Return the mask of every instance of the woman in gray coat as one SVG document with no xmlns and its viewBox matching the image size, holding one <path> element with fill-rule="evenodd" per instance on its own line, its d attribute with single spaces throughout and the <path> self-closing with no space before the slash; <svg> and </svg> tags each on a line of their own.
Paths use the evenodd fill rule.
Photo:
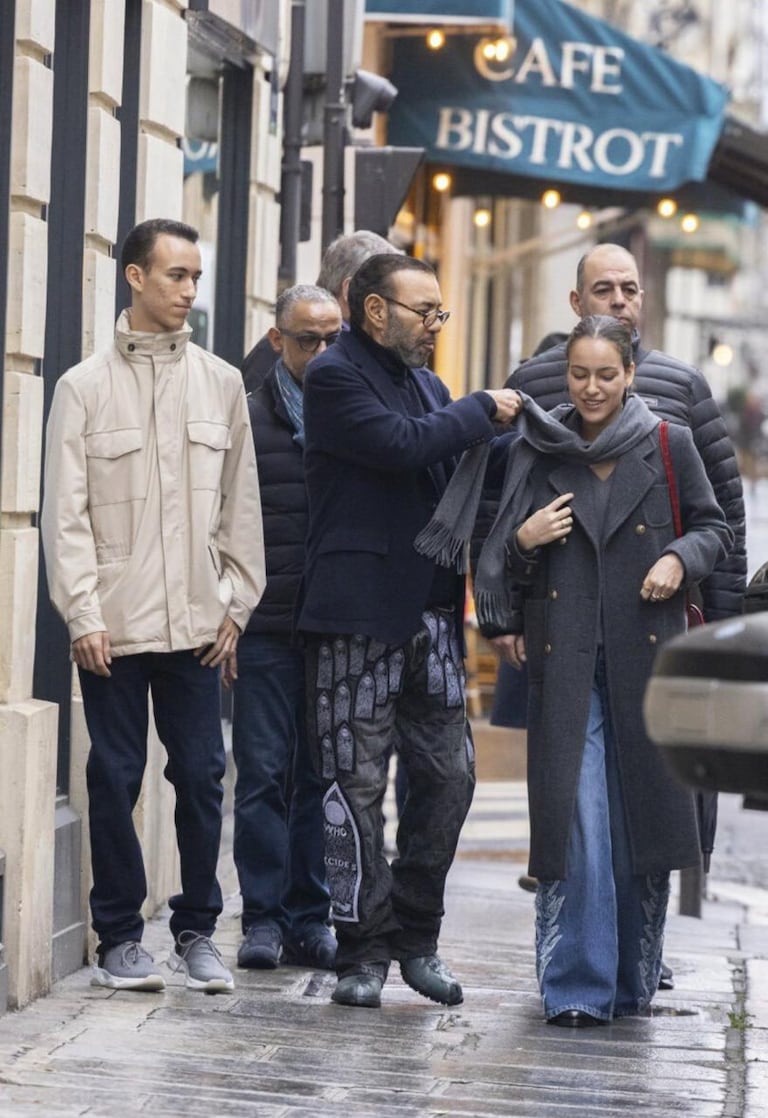
<svg viewBox="0 0 768 1118">
<path fill-rule="evenodd" d="M 683 535 L 676 537 L 660 440 L 660 421 L 630 390 L 634 372 L 630 333 L 613 317 L 591 316 L 578 323 L 567 342 L 569 403 L 546 414 L 526 396 L 517 427 L 520 438 L 511 446 L 498 514 L 482 550 L 475 577 L 475 603 L 482 630 L 515 665 L 529 665 L 528 780 L 531 833 L 530 873 L 537 878 L 537 970 L 547 1021 L 566 1026 L 596 1025 L 626 1015 L 647 1015 L 658 983 L 671 869 L 697 865 L 700 857 L 693 795 L 672 776 L 644 729 L 641 704 L 656 652 L 666 639 L 685 630 L 685 590 L 708 574 L 733 541 L 687 427 L 669 426 L 667 434 L 681 507 Z M 468 452 L 435 516 L 416 545 L 443 562 L 455 555 L 471 530 L 482 466 L 480 449 Z"/>
<path fill-rule="evenodd" d="M 630 334 L 618 320 L 592 315 L 579 323 L 568 339 L 568 385 L 572 402 L 546 415 L 527 402 L 519 441 L 512 446 L 499 514 L 483 550 L 476 579 L 477 613 L 500 634 L 496 639 L 514 664 L 527 660 L 529 675 L 528 779 L 531 832 L 530 873 L 537 877 L 537 971 L 548 1022 L 572 1026 L 598 1024 L 619 1016 L 647 1014 L 658 982 L 670 870 L 697 864 L 700 856 L 693 795 L 672 776 L 643 728 L 642 698 L 659 645 L 685 628 L 685 589 L 707 575 L 729 547 L 732 539 L 688 430 L 675 425 L 667 431 L 681 505 L 683 534 L 676 538 L 659 437 L 659 420 L 629 391 L 634 373 Z"/>
</svg>

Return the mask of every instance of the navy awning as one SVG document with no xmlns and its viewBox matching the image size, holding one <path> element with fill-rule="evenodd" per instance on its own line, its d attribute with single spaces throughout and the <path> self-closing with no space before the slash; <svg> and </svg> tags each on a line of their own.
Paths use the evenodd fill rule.
<svg viewBox="0 0 768 1118">
<path fill-rule="evenodd" d="M 506 57 L 489 58 L 477 33 L 449 35 L 442 50 L 432 52 L 419 36 L 394 37 L 392 80 L 400 92 L 389 113 L 389 143 L 425 148 L 430 162 L 615 191 L 663 193 L 686 183 L 705 181 L 714 148 L 723 128 L 728 93 L 724 87 L 687 66 L 559 0 L 516 0 Z M 446 0 L 430 4 L 420 0 L 367 0 L 367 15 L 378 7 L 413 12 L 423 8 L 449 8 Z M 455 6 L 476 12 L 481 5 L 465 2 Z"/>
</svg>

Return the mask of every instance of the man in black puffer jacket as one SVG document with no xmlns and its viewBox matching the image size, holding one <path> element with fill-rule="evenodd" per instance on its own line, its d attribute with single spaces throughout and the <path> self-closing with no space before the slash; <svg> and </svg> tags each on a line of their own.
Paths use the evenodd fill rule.
<svg viewBox="0 0 768 1118">
<path fill-rule="evenodd" d="M 643 294 L 634 257 L 621 246 L 600 243 L 580 260 L 577 272 L 576 288 L 570 295 L 571 307 L 580 318 L 593 314 L 611 315 L 626 323 L 634 333 L 635 365 L 634 392 L 663 419 L 689 427 L 718 501 L 735 536 L 734 548 L 701 585 L 706 621 L 714 621 L 741 613 L 746 581 L 745 514 L 741 479 L 733 447 L 724 422 L 704 375 L 697 369 L 658 350 L 643 350 L 637 333 Z M 565 344 L 560 344 L 521 365 L 510 377 L 505 386 L 525 392 L 546 410 L 567 401 Z"/>
<path fill-rule="evenodd" d="M 328 925 L 330 904 L 324 861 L 323 788 L 310 760 L 305 724 L 304 652 L 292 644 L 293 612 L 304 566 L 308 513 L 304 466 L 303 379 L 308 362 L 339 336 L 342 323 L 340 306 L 327 289 L 301 284 L 284 291 L 276 303 L 276 325 L 267 333 L 276 361 L 248 401 L 259 472 L 268 586 L 238 646 L 238 677 L 234 683 L 233 754 L 236 765 L 234 855 L 243 903 L 242 928 L 245 937 L 238 954 L 239 967 L 272 968 L 283 962 L 325 969 L 335 966 L 336 941 Z"/>
</svg>

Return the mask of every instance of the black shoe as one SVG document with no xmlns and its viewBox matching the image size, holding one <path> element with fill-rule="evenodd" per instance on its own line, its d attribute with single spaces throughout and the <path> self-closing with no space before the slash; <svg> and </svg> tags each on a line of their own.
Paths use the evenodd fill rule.
<svg viewBox="0 0 768 1118">
<path fill-rule="evenodd" d="M 415 991 L 436 1002 L 447 1005 L 457 1005 L 463 1002 L 463 992 L 461 986 L 437 955 L 433 954 L 399 961 L 401 974 L 405 982 Z"/>
<path fill-rule="evenodd" d="M 272 921 L 253 924 L 247 929 L 244 940 L 240 947 L 237 957 L 237 965 L 242 968 L 249 969 L 274 969 L 279 965 L 282 947 L 282 934 L 277 924 Z"/>
<path fill-rule="evenodd" d="M 341 1005 L 357 1007 L 379 1008 L 381 1004 L 381 992 L 383 983 L 381 978 L 367 973 L 360 973 L 347 976 L 339 980 L 331 996 L 332 1001 Z"/>
<path fill-rule="evenodd" d="M 526 891 L 535 893 L 537 891 L 538 883 L 538 878 L 525 874 L 518 878 L 518 886 Z"/>
<path fill-rule="evenodd" d="M 322 924 L 314 924 L 306 927 L 298 939 L 285 940 L 282 964 L 325 970 L 333 970 L 335 965 L 337 942 L 330 928 Z"/>
<path fill-rule="evenodd" d="M 563 1012 L 551 1018 L 547 1019 L 547 1024 L 563 1027 L 582 1028 L 602 1025 L 606 1022 L 583 1011 L 572 1009 Z"/>
<path fill-rule="evenodd" d="M 658 984 L 658 989 L 663 990 L 673 990 L 675 986 L 673 971 L 662 960 L 661 967 L 660 976 Z"/>
</svg>

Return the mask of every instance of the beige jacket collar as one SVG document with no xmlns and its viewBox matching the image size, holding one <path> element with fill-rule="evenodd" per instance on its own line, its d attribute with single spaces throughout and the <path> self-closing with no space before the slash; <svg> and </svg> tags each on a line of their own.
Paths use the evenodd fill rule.
<svg viewBox="0 0 768 1118">
<path fill-rule="evenodd" d="M 140 358 L 150 358 L 156 361 L 166 360 L 172 362 L 181 358 L 192 335 L 192 328 L 187 323 L 180 331 L 159 333 L 132 331 L 130 324 L 130 309 L 124 309 L 118 319 L 115 332 L 115 343 L 121 355 L 130 361 Z"/>
</svg>

